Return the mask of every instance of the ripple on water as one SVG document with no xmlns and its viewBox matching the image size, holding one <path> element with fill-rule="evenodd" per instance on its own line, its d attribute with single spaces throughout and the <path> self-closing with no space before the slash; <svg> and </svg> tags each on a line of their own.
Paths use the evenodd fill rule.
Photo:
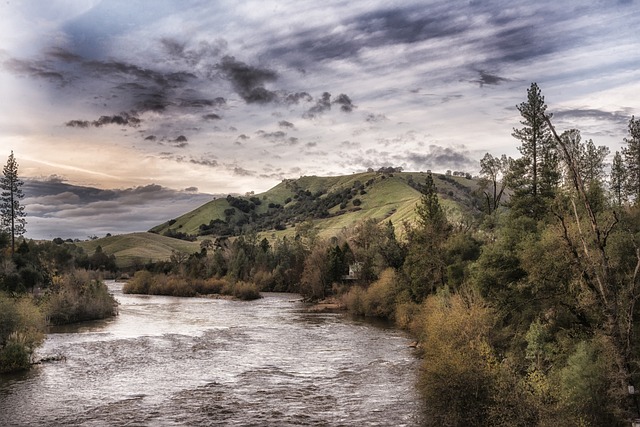
<svg viewBox="0 0 640 427">
<path fill-rule="evenodd" d="M 40 365 L 27 374 L 13 377 L 0 383 L 0 425 L 32 426 L 80 425 L 84 426 L 167 425 L 291 426 L 420 425 L 420 404 L 414 386 L 418 364 L 407 347 L 408 337 L 399 331 L 373 325 L 335 313 L 307 313 L 299 299 L 286 294 L 270 295 L 256 302 L 160 297 L 139 297 L 115 293 L 121 303 L 119 316 L 111 321 L 92 323 L 49 336 L 41 350 L 45 354 L 62 354 L 67 360 Z"/>
</svg>

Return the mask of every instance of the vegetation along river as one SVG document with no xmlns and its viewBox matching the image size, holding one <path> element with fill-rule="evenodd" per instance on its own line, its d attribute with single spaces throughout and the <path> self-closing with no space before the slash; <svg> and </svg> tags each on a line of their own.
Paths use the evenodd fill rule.
<svg viewBox="0 0 640 427">
<path fill-rule="evenodd" d="M 403 332 L 333 313 L 308 313 L 295 294 L 265 294 L 265 298 L 250 303 L 219 299 L 129 295 L 121 294 L 121 283 L 109 282 L 109 286 L 119 302 L 119 317 L 60 329 L 49 335 L 37 353 L 42 357 L 61 355 L 66 359 L 41 364 L 25 374 L 0 377 L 0 426 L 37 426 L 78 425 L 88 426 L 159 425 L 345 425 L 419 425 L 421 410 L 415 384 L 419 363 L 408 348 L 409 337 Z"/>
</svg>

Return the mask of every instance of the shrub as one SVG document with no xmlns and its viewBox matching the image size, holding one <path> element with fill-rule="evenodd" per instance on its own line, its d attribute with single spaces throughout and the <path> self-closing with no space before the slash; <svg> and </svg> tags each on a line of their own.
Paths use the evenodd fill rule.
<svg viewBox="0 0 640 427">
<path fill-rule="evenodd" d="M 365 315 L 369 316 L 393 319 L 395 312 L 395 303 L 398 292 L 396 272 L 390 268 L 382 272 L 379 279 L 369 286 L 364 297 Z"/>
<path fill-rule="evenodd" d="M 0 373 L 27 369 L 30 367 L 31 357 L 35 349 L 44 339 L 45 320 L 42 313 L 30 297 L 12 298 L 0 292 Z"/>
<path fill-rule="evenodd" d="M 364 299 L 366 291 L 358 285 L 352 287 L 348 292 L 342 295 L 341 301 L 343 306 L 350 312 L 356 315 L 365 315 L 366 312 L 365 307 Z"/>
<path fill-rule="evenodd" d="M 398 293 L 397 279 L 395 270 L 391 269 L 386 269 L 381 274 L 379 279 L 368 287 L 366 290 L 358 286 L 354 286 L 346 293 L 342 297 L 342 303 L 352 314 L 391 319 L 395 317 L 396 301 L 396 297 Z"/>
<path fill-rule="evenodd" d="M 153 281 L 153 276 L 151 272 L 145 270 L 141 270 L 136 272 L 133 278 L 128 281 L 123 287 L 123 293 L 128 294 L 128 293 L 135 294 L 148 294 L 150 288 Z"/>
<path fill-rule="evenodd" d="M 241 300 L 253 300 L 261 298 L 261 295 L 256 285 L 257 284 L 239 281 L 232 285 L 230 294 Z"/>
<path fill-rule="evenodd" d="M 481 301 L 466 300 L 459 295 L 438 294 L 427 298 L 423 305 L 421 342 L 424 354 L 419 386 L 427 404 L 428 419 L 435 425 L 482 425 L 482 420 L 486 420 L 490 410 L 492 388 L 496 380 L 492 350 L 487 338 L 491 327 L 492 313 Z"/>
<path fill-rule="evenodd" d="M 31 352 L 29 351 L 28 347 L 18 341 L 10 340 L 0 351 L 0 373 L 5 373 L 29 369 Z"/>
<path fill-rule="evenodd" d="M 117 303 L 104 283 L 92 278 L 91 274 L 83 270 L 79 270 L 66 275 L 54 277 L 53 284 L 44 304 L 44 309 L 50 322 L 57 325 L 82 321 L 100 319 L 117 314 Z"/>
</svg>

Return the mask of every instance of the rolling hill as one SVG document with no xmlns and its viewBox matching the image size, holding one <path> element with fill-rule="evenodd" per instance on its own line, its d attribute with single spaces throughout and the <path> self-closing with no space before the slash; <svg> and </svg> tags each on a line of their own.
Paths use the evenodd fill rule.
<svg viewBox="0 0 640 427">
<path fill-rule="evenodd" d="M 201 236 L 238 235 L 246 224 L 261 232 L 274 236 L 293 234 L 298 223 L 311 219 L 322 237 L 334 235 L 344 228 L 366 219 L 372 218 L 379 221 L 391 220 L 396 226 L 404 221 L 413 221 L 415 207 L 421 196 L 420 188 L 424 184 L 427 174 L 422 172 L 368 172 L 349 175 L 329 177 L 307 176 L 294 180 L 286 180 L 262 194 L 215 199 L 190 212 L 152 228 L 151 232 L 169 236 Z M 442 203 L 447 209 L 453 220 L 462 212 L 474 212 L 479 203 L 473 192 L 477 189 L 477 181 L 457 176 L 434 174 L 433 177 Z"/>
<path fill-rule="evenodd" d="M 415 207 L 421 196 L 421 189 L 428 173 L 420 172 L 368 172 L 349 175 L 328 177 L 309 176 L 285 180 L 264 193 L 218 198 L 180 216 L 157 226 L 146 232 L 112 236 L 79 243 L 87 252 L 93 253 L 99 244 L 105 253 L 114 254 L 120 267 L 129 267 L 137 264 L 168 259 L 174 251 L 192 254 L 200 249 L 198 240 L 217 237 L 238 235 L 249 225 L 268 238 L 294 236 L 296 225 L 310 219 L 322 237 L 331 237 L 363 220 L 372 218 L 379 222 L 391 220 L 398 231 L 404 221 L 414 222 L 415 218 Z M 451 220 L 456 221 L 462 213 L 476 213 L 480 203 L 475 192 L 479 186 L 477 180 L 458 176 L 432 174 L 442 204 Z"/>
<path fill-rule="evenodd" d="M 87 253 L 92 254 L 99 245 L 106 254 L 115 255 L 117 266 L 123 268 L 146 263 L 150 261 L 168 260 L 173 251 L 188 253 L 197 252 L 200 248 L 198 242 L 191 242 L 146 232 L 139 232 L 130 234 L 116 235 L 77 243 L 77 245 L 83 248 Z"/>
</svg>

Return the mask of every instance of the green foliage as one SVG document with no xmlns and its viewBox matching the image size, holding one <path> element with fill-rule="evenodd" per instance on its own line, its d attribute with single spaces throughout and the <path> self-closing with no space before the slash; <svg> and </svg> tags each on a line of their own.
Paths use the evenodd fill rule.
<svg viewBox="0 0 640 427">
<path fill-rule="evenodd" d="M 519 215 L 523 214 L 539 220 L 547 213 L 547 201 L 553 198 L 560 178 L 559 167 L 559 159 L 555 143 L 551 135 L 550 129 L 545 119 L 547 107 L 540 89 L 536 83 L 532 83 L 527 92 L 527 101 L 516 106 L 522 117 L 522 128 L 513 130 L 513 136 L 522 142 L 519 149 L 523 157 L 512 162 L 508 175 L 509 185 L 513 192 L 510 204 L 515 214 Z"/>
<path fill-rule="evenodd" d="M 603 337 L 597 337 L 593 340 L 579 342 L 574 351 L 569 357 L 566 364 L 559 372 L 560 394 L 560 402 L 562 410 L 566 415 L 568 419 L 572 419 L 576 425 L 597 426 L 610 426 L 621 425 L 619 415 L 620 398 L 627 398 L 615 392 L 615 384 L 611 383 L 615 376 L 615 367 L 611 358 L 610 349 Z"/>
<path fill-rule="evenodd" d="M 24 197 L 22 190 L 23 181 L 19 179 L 17 162 L 12 151 L 3 170 L 3 176 L 0 177 L 0 217 L 0 230 L 7 232 L 11 237 L 11 252 L 15 253 L 15 239 L 23 235 L 26 231 L 26 214 L 24 210 L 24 206 L 20 202 Z"/>
<path fill-rule="evenodd" d="M 20 297 L 12 297 L 0 292 L 0 373 L 29 369 L 33 352 L 44 338 L 45 320 L 44 316 L 31 297 L 26 296 Z"/>
<path fill-rule="evenodd" d="M 628 137 L 623 139 L 626 145 L 622 150 L 626 172 L 626 186 L 625 184 L 626 193 L 633 199 L 637 205 L 640 200 L 640 118 L 636 119 L 633 115 L 628 123 Z"/>
</svg>

